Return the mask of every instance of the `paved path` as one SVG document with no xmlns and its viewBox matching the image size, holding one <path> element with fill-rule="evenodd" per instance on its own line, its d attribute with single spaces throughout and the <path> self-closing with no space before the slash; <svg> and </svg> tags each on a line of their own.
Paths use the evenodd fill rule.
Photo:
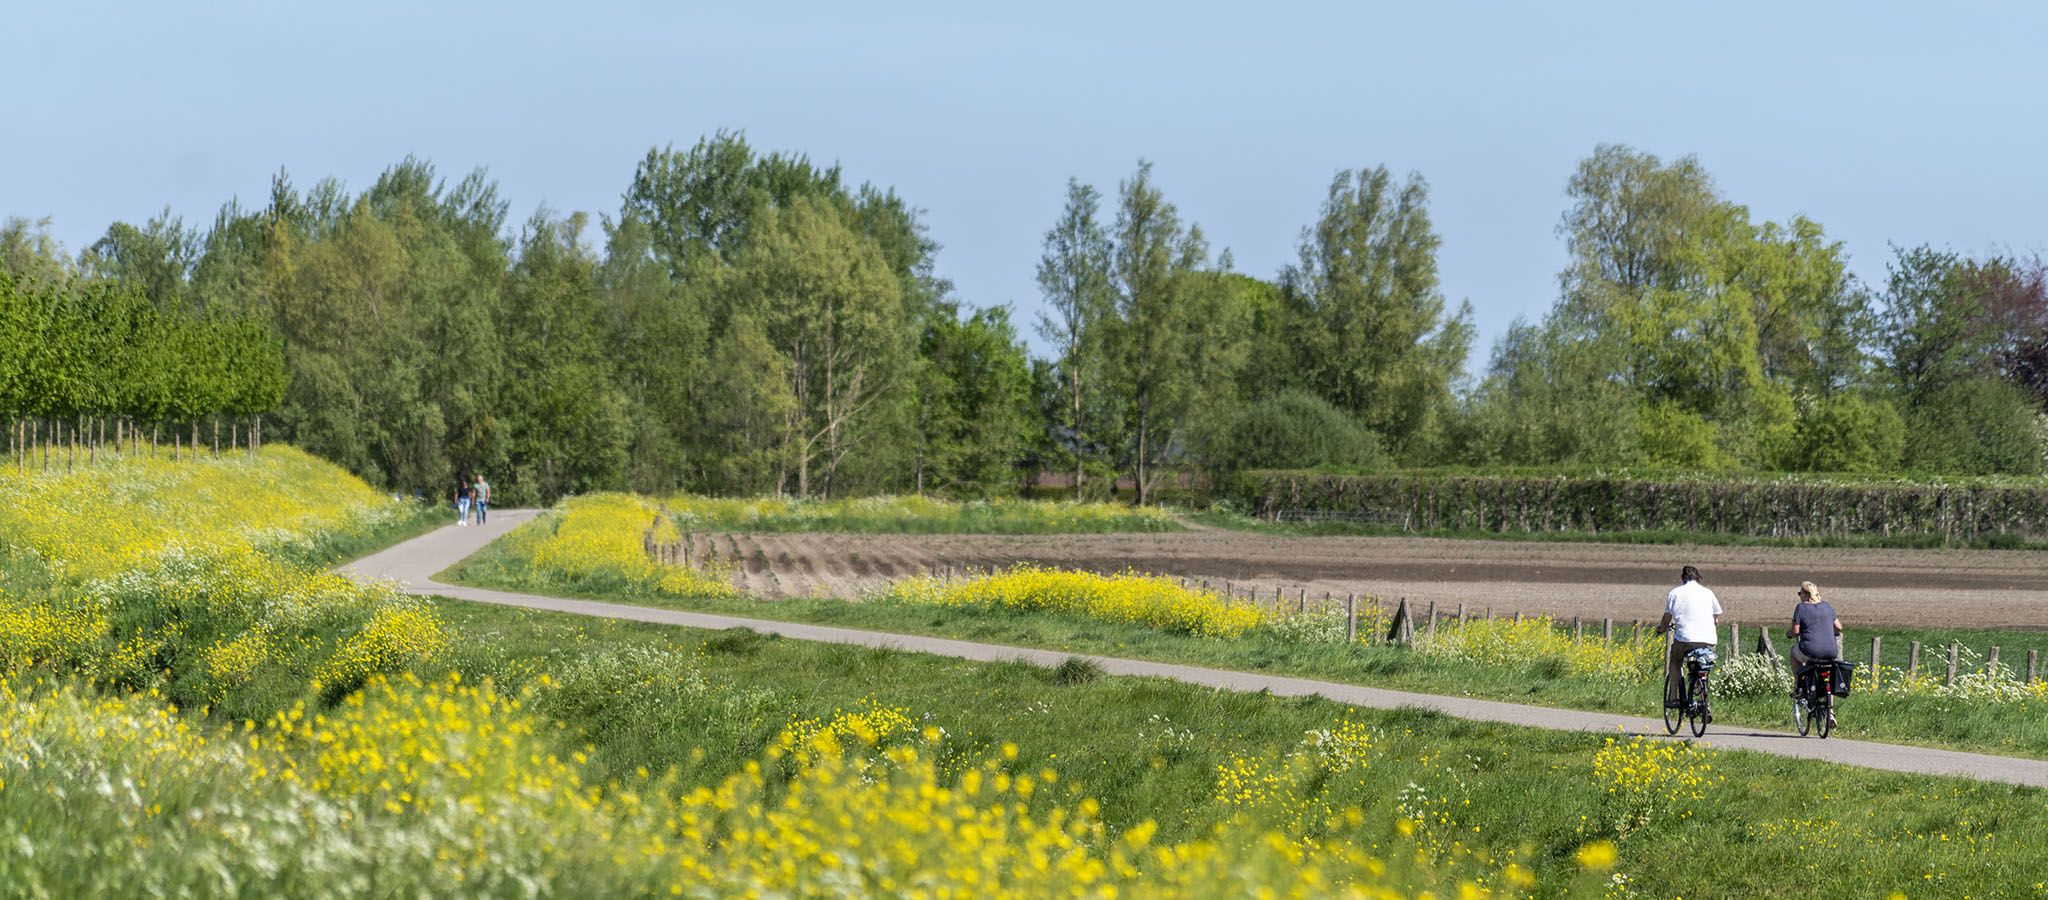
<svg viewBox="0 0 2048 900">
<path fill-rule="evenodd" d="M 1077 654 L 1036 649 L 495 591 L 436 583 L 430 577 L 537 514 L 528 510 L 493 511 L 485 527 L 448 526 L 343 567 L 355 578 L 398 580 L 411 592 L 525 608 L 706 629 L 742 628 L 789 638 L 923 652 L 980 661 L 1025 661 L 1050 668 Z M 1109 674 L 1158 677 L 1234 691 L 1265 691 L 1284 696 L 1315 695 L 1351 705 L 1387 709 L 1416 706 L 1467 719 L 1533 727 L 1664 737 L 1660 720 L 1382 689 L 1315 680 L 1109 657 L 1090 657 Z M 1787 733 L 1714 726 L 1706 739 L 1715 748 L 1747 750 L 1897 772 L 1958 776 L 1987 781 L 2048 788 L 2048 762 L 1853 740 L 1803 738 Z"/>
</svg>

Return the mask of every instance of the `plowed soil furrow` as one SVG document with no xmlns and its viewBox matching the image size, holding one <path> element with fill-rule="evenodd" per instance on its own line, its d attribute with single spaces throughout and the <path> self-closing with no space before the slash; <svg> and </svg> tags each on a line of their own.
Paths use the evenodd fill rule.
<svg viewBox="0 0 2048 900">
<path fill-rule="evenodd" d="M 1020 562 L 1109 574 L 1129 570 L 1200 579 L 1269 597 L 1274 588 L 1309 591 L 1312 601 L 1354 593 L 1471 610 L 1620 620 L 1655 619 L 1681 564 L 1697 565 L 1733 620 L 1770 623 L 1789 615 L 1798 581 L 1814 580 L 1849 624 L 1882 626 L 2048 628 L 2048 551 L 1891 550 L 1712 547 L 1345 537 L 1291 538 L 1211 531 L 1175 534 L 1010 536 L 797 534 L 775 536 L 775 559 L 786 553 L 795 565 L 775 564 L 785 592 L 819 591 L 854 597 L 861 588 L 924 571 L 1000 569 Z M 742 556 L 750 586 L 765 585 L 757 559 Z M 722 544 L 738 536 L 716 535 Z"/>
</svg>

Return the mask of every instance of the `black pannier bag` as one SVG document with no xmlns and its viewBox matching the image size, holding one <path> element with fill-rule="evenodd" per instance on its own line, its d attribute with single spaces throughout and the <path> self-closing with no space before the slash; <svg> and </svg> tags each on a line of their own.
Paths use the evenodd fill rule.
<svg viewBox="0 0 2048 900">
<path fill-rule="evenodd" d="M 1844 697 L 1849 696 L 1854 679 L 1854 673 L 1857 663 L 1839 660 L 1834 662 L 1835 668 L 1831 693 L 1838 697 Z"/>
</svg>

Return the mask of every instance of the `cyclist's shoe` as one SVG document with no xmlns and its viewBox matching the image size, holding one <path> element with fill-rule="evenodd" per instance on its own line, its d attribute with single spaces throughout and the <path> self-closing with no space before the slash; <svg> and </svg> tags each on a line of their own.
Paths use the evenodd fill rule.
<svg viewBox="0 0 2048 900">
<path fill-rule="evenodd" d="M 1704 720 L 1705 724 L 1711 724 L 1714 722 L 1714 718 L 1711 712 L 1704 712 Z"/>
<path fill-rule="evenodd" d="M 1831 710 L 1827 713 L 1828 719 L 1828 723 L 1831 728 L 1837 724 L 1834 712 Z"/>
</svg>

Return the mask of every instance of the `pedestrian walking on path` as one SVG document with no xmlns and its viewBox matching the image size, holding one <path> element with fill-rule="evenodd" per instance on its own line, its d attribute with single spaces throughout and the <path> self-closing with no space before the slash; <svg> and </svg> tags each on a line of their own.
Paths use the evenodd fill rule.
<svg viewBox="0 0 2048 900">
<path fill-rule="evenodd" d="M 475 513 L 475 523 L 480 526 L 485 523 L 490 493 L 490 487 L 479 472 L 475 477 L 475 481 L 471 488 Z"/>
</svg>

